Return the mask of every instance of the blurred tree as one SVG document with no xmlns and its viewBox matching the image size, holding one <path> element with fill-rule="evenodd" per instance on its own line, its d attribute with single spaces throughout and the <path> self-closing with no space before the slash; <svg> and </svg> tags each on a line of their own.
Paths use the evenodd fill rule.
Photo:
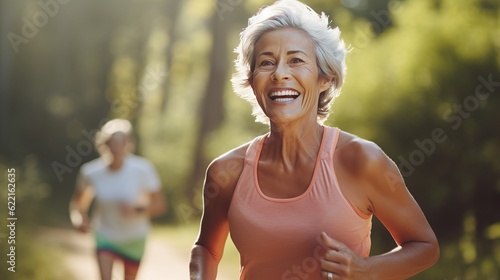
<svg viewBox="0 0 500 280">
<path fill-rule="evenodd" d="M 229 64 L 228 59 L 227 34 L 229 26 L 227 22 L 232 13 L 225 13 L 226 17 L 221 17 L 220 10 L 220 6 L 216 6 L 213 14 L 210 20 L 211 43 L 211 50 L 209 60 L 209 78 L 200 104 L 199 115 L 199 125 L 194 148 L 193 170 L 190 175 L 192 179 L 187 182 L 187 187 L 186 191 L 189 201 L 193 201 L 195 194 L 195 190 L 198 190 L 200 179 L 204 177 L 205 170 L 208 164 L 207 158 L 205 150 L 206 145 L 206 141 L 212 133 L 218 129 L 222 123 L 224 118 L 224 109 L 223 98 L 225 90 L 225 86 L 228 80 L 228 68 Z"/>
<path fill-rule="evenodd" d="M 0 40 L 0 157 L 11 157 L 9 149 L 9 128 L 12 124 L 9 123 L 9 118 L 11 94 L 11 90 L 10 77 L 13 66 L 12 57 L 12 47 L 9 40 Z M 0 38 L 8 38 L 12 27 L 12 21 L 11 16 L 19 13 L 20 6 L 18 2 L 10 3 L 8 10 L 6 1 L 0 1 Z"/>
<path fill-rule="evenodd" d="M 178 32 L 177 28 L 178 20 L 182 6 L 180 1 L 169 1 L 165 8 L 167 12 L 168 24 L 167 30 L 168 42 L 165 48 L 166 56 L 165 61 L 167 72 L 171 71 L 172 62 L 174 55 L 174 45 L 178 38 Z M 162 113 L 165 113 L 170 92 L 170 88 L 171 82 L 173 75 L 167 75 L 164 85 L 164 90 L 161 98 L 160 105 L 160 109 Z"/>
</svg>

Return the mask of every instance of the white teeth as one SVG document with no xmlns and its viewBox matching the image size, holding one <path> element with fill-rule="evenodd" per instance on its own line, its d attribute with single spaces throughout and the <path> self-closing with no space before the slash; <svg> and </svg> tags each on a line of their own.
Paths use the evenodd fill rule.
<svg viewBox="0 0 500 280">
<path fill-rule="evenodd" d="M 290 102 L 294 100 L 294 98 L 277 98 L 273 100 L 276 100 L 274 101 L 281 102 Z"/>
<path fill-rule="evenodd" d="M 299 96 L 299 93 L 295 91 L 291 90 L 283 90 L 285 91 L 281 91 L 271 92 L 269 96 L 271 99 L 277 102 L 290 102 L 292 101 Z"/>
<path fill-rule="evenodd" d="M 284 91 L 280 91 L 272 92 L 270 95 L 271 98 L 275 97 L 284 96 L 289 96 L 296 97 L 300 94 L 295 91 L 290 90 L 286 90 Z"/>
</svg>

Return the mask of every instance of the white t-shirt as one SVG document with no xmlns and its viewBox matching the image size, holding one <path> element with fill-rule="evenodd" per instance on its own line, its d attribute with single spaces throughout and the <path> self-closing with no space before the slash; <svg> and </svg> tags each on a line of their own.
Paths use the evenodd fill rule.
<svg viewBox="0 0 500 280">
<path fill-rule="evenodd" d="M 80 175 L 84 183 L 79 184 L 79 188 L 92 187 L 95 193 L 95 208 L 92 214 L 92 225 L 95 230 L 111 240 L 116 241 L 125 241 L 143 237 L 149 232 L 150 222 L 148 217 L 144 215 L 139 215 L 125 216 L 121 210 L 120 205 L 125 204 L 137 206 L 143 206 L 149 203 L 149 193 L 160 190 L 160 180 L 155 168 L 149 160 L 135 155 L 130 154 L 125 157 L 123 165 L 120 169 L 115 171 L 109 170 L 108 165 L 102 157 L 91 161 L 83 165 L 80 170 Z"/>
</svg>

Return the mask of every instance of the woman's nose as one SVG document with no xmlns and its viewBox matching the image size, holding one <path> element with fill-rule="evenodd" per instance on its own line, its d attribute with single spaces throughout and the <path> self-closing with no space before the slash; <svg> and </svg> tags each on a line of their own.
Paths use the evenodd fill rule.
<svg viewBox="0 0 500 280">
<path fill-rule="evenodd" d="M 290 76 L 288 66 L 284 63 L 278 63 L 274 72 L 271 76 L 271 79 L 277 81 L 290 79 Z"/>
</svg>

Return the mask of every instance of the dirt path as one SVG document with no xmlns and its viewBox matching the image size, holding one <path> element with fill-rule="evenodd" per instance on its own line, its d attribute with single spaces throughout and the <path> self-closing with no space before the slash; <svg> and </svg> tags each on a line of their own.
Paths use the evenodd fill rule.
<svg viewBox="0 0 500 280">
<path fill-rule="evenodd" d="M 63 256 L 64 264 L 73 275 L 72 280 L 98 280 L 99 278 L 92 237 L 88 234 L 82 234 L 71 229 L 49 228 L 42 228 L 38 237 L 40 242 L 44 242 L 56 248 L 57 252 Z M 188 264 L 189 252 L 179 252 L 175 250 L 173 245 L 169 243 L 159 235 L 151 234 L 148 240 L 146 251 L 137 280 L 179 280 L 188 279 Z M 123 273 L 120 265 L 116 265 L 113 274 L 113 280 L 119 280 L 123 279 Z M 218 277 L 219 280 L 229 280 L 222 277 Z"/>
</svg>

